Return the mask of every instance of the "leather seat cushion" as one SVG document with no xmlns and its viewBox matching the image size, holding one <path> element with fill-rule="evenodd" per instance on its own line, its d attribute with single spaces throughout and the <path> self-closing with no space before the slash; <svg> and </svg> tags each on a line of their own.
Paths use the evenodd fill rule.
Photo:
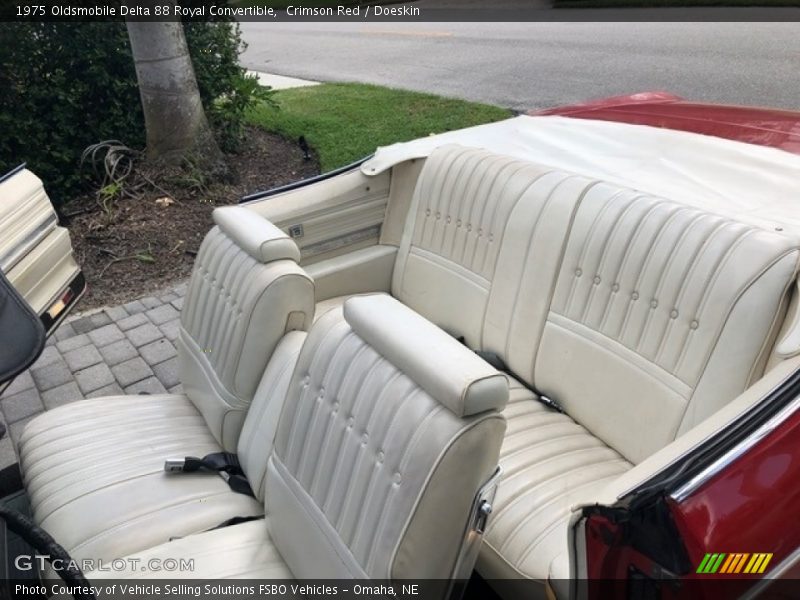
<svg viewBox="0 0 800 600">
<path fill-rule="evenodd" d="M 331 310 L 340 308 L 348 298 L 352 297 L 352 295 L 345 295 L 341 296 L 338 296 L 317 302 L 315 310 L 314 319 L 315 323 L 323 315 Z"/>
<path fill-rule="evenodd" d="M 85 574 L 89 580 L 108 578 L 119 579 L 147 578 L 194 579 L 291 579 L 292 575 L 270 538 L 265 520 L 256 520 L 209 531 L 171 541 L 135 554 L 129 558 L 139 559 L 141 567 L 124 571 L 91 571 Z M 156 566 L 164 563 L 165 559 L 194 560 L 193 570 L 170 570 L 167 574 L 162 570 L 151 570 Z"/>
<path fill-rule="evenodd" d="M 524 577 L 546 581 L 553 558 L 567 551 L 567 527 L 571 508 L 631 468 L 631 464 L 567 415 L 556 412 L 537 401 L 534 394 L 512 379 L 511 399 L 504 412 L 508 425 L 499 461 L 503 471 L 477 569 L 488 579 L 502 579 Z"/>
<path fill-rule="evenodd" d="M 184 395 L 140 395 L 101 398 L 77 402 L 46 412 L 29 423 L 22 434 L 20 444 L 20 464 L 35 520 L 76 558 L 110 559 L 124 556 L 167 541 L 171 538 L 209 529 L 232 517 L 263 514 L 263 506 L 253 498 L 232 492 L 222 478 L 210 473 L 167 475 L 163 469 L 164 459 L 190 455 L 201 456 L 221 450 L 200 413 Z"/>
</svg>

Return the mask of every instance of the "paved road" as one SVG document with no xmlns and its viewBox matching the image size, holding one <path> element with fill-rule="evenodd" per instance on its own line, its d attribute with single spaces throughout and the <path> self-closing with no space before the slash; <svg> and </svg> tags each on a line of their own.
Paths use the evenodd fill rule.
<svg viewBox="0 0 800 600">
<path fill-rule="evenodd" d="M 362 81 L 494 103 L 517 109 L 545 107 L 593 98 L 649 90 L 668 90 L 692 99 L 800 109 L 800 23 L 350 23 L 266 23 L 250 22 L 241 24 L 249 47 L 241 61 L 249 68 L 285 75 L 329 81 Z"/>
</svg>

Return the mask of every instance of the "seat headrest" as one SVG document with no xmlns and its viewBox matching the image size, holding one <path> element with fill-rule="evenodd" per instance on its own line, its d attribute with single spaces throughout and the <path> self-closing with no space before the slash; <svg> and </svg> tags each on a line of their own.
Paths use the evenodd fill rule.
<svg viewBox="0 0 800 600">
<path fill-rule="evenodd" d="M 286 259 L 300 262 L 300 252 L 294 241 L 268 220 L 245 208 L 232 206 L 214 209 L 213 214 L 213 219 L 223 232 L 243 250 L 259 262 L 266 263 L 273 261 Z"/>
<path fill-rule="evenodd" d="M 344 317 L 354 332 L 435 399 L 459 417 L 463 417 L 491 410 L 500 410 L 506 405 L 509 395 L 507 378 L 463 345 L 433 324 L 389 295 L 375 294 L 349 298 L 344 305 Z"/>
</svg>

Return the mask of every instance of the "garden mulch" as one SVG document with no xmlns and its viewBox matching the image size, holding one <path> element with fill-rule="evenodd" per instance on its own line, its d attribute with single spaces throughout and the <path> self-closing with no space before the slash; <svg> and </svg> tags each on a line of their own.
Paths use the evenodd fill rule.
<svg viewBox="0 0 800 600">
<path fill-rule="evenodd" d="M 68 203 L 61 209 L 64 215 L 75 215 L 63 220 L 70 232 L 77 261 L 81 266 L 88 283 L 88 291 L 81 303 L 80 310 L 103 306 L 112 306 L 163 288 L 188 276 L 202 239 L 212 226 L 211 213 L 215 207 L 237 203 L 242 196 L 282 185 L 319 174 L 319 165 L 316 158 L 306 159 L 304 153 L 296 143 L 254 127 L 248 127 L 240 153 L 226 155 L 231 174 L 230 181 L 213 183 L 203 188 L 188 186 L 168 186 L 164 191 L 154 188 L 135 198 L 121 198 L 109 204 L 105 210 L 95 194 L 87 194 Z"/>
</svg>

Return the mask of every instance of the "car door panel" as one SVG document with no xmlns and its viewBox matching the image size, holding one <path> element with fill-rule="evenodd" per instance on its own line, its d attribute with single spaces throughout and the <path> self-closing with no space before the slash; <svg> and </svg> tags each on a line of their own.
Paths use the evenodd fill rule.
<svg viewBox="0 0 800 600">
<path fill-rule="evenodd" d="M 0 233 L 0 267 L 7 273 L 42 240 L 57 227 L 57 216 L 40 180 L 27 169 L 19 169 L 12 172 L 0 182 Z"/>
<path fill-rule="evenodd" d="M 85 280 L 75 259 L 69 234 L 65 228 L 58 225 L 58 218 L 41 180 L 23 166 L 12 171 L 0 180 L 0 268 L 5 274 L 8 280 L 41 319 L 49 334 L 74 306 L 85 290 Z"/>
</svg>

